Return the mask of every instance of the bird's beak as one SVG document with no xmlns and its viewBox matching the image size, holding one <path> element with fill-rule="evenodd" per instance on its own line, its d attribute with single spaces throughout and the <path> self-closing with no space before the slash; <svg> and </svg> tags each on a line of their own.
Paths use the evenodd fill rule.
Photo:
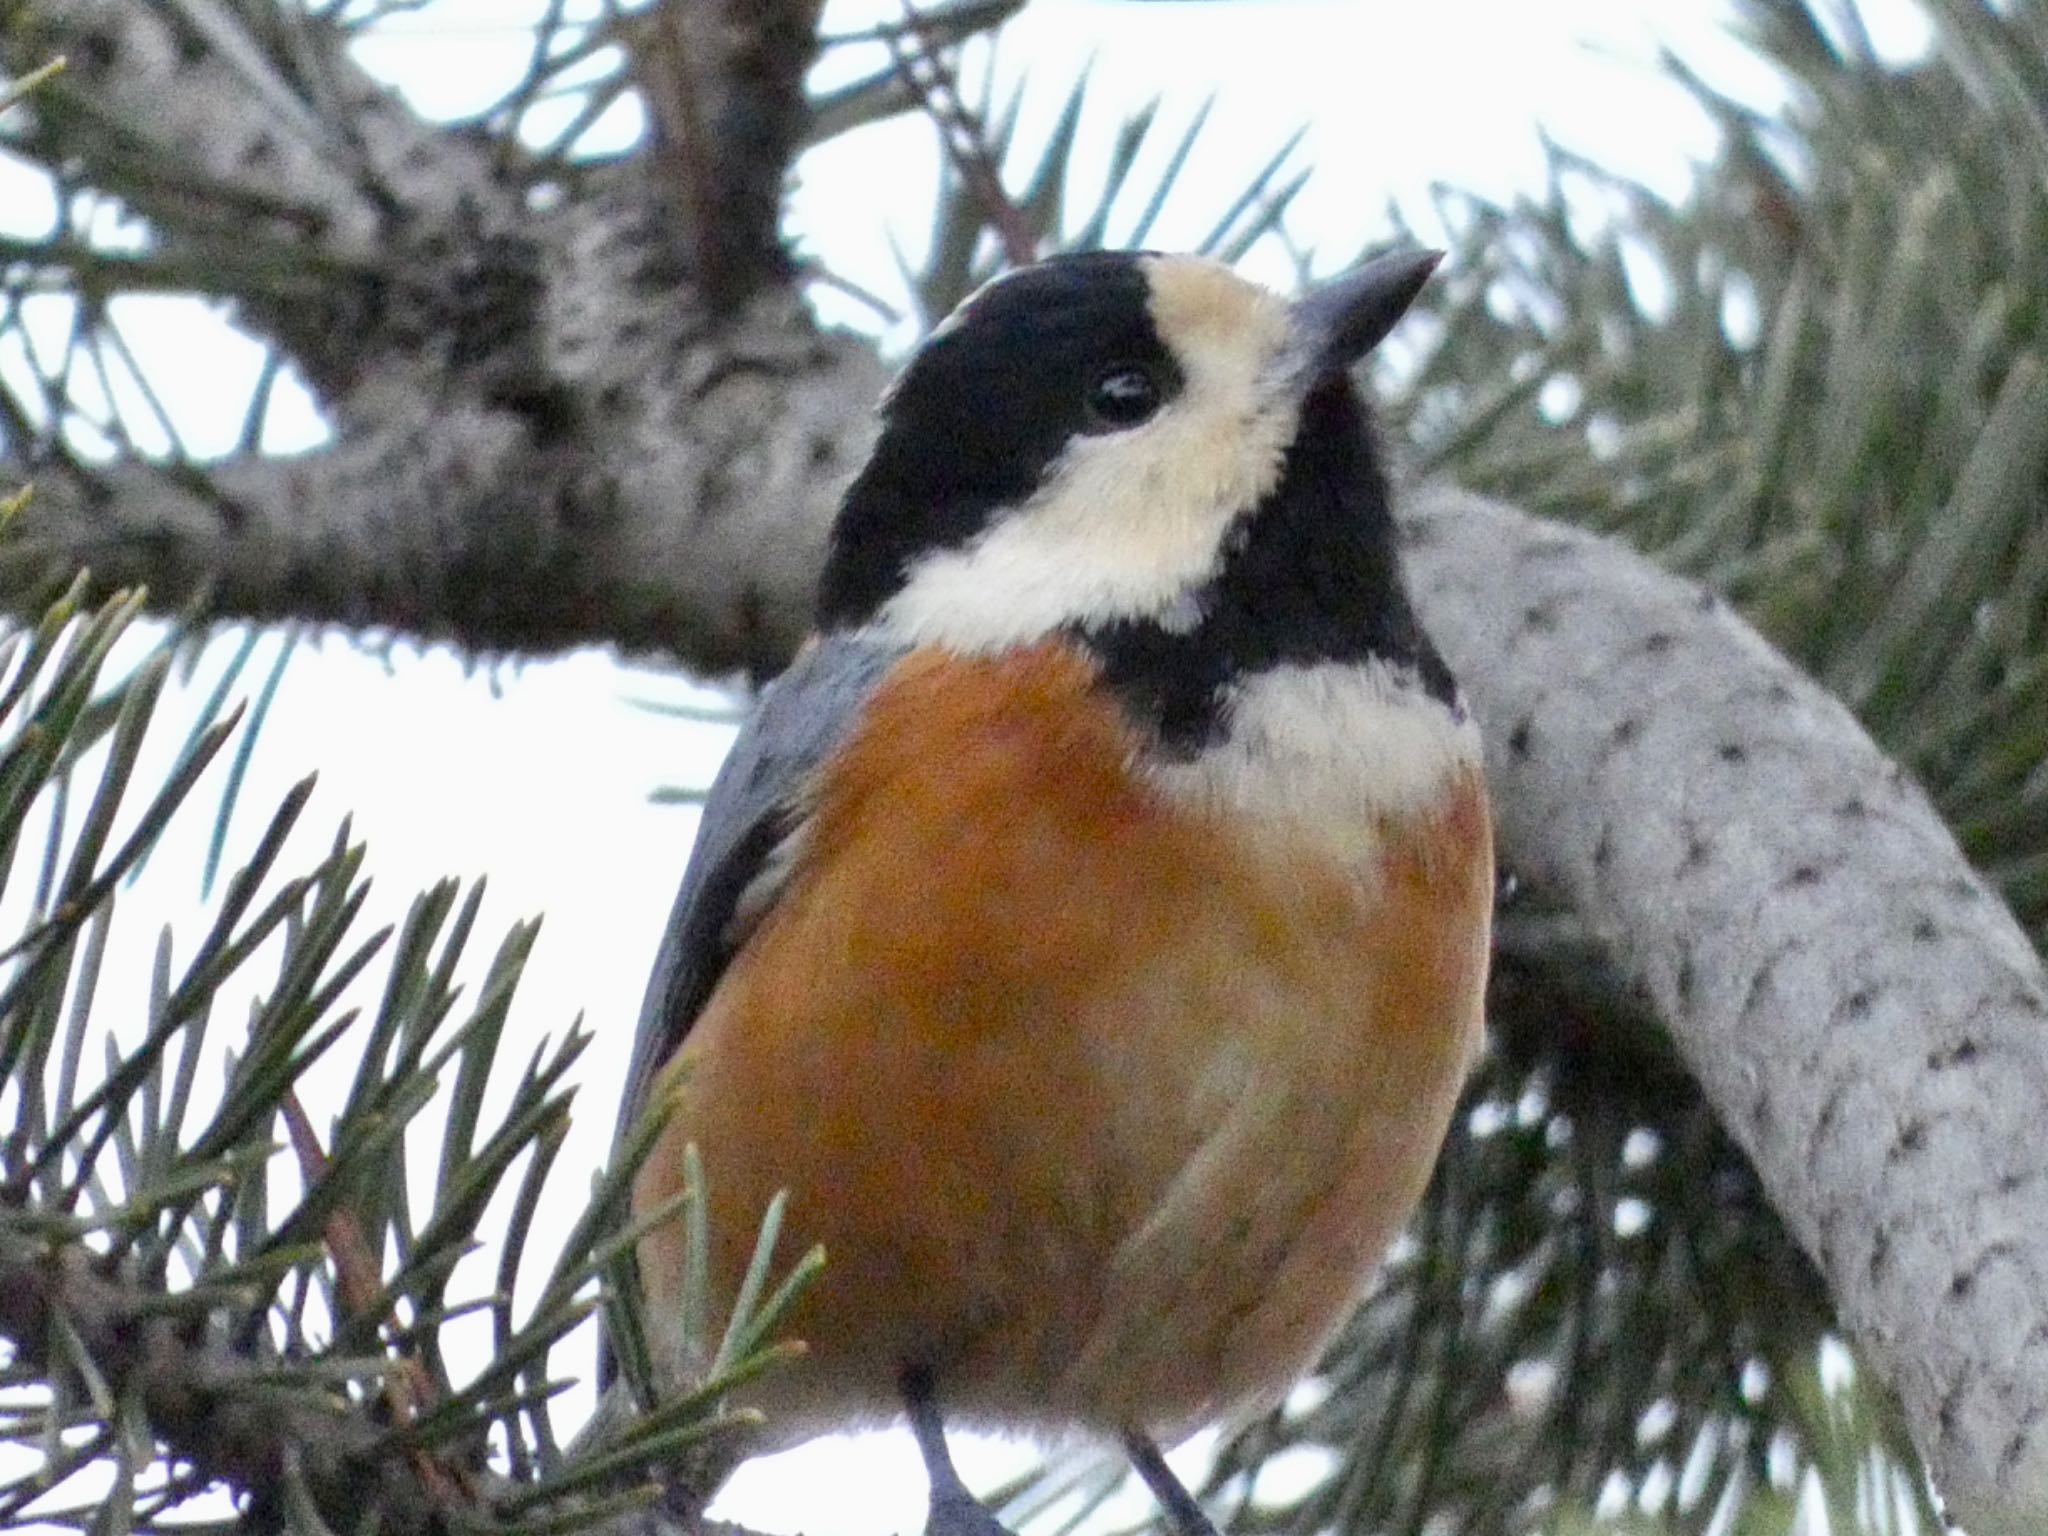
<svg viewBox="0 0 2048 1536">
<path fill-rule="evenodd" d="M 1350 272 L 1308 290 L 1293 306 L 1294 341 L 1290 350 L 1300 384 L 1305 387 L 1352 366 L 1382 340 L 1406 312 L 1443 256 L 1439 249 L 1391 251 Z"/>
</svg>

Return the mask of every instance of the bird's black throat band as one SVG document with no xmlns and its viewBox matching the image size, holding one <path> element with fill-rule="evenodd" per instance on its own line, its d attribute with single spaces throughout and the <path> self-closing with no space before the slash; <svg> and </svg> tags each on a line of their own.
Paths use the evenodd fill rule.
<svg viewBox="0 0 2048 1536">
<path fill-rule="evenodd" d="M 1248 676 L 1283 665 L 1376 660 L 1412 672 L 1429 695 L 1451 705 L 1456 695 L 1454 679 L 1414 617 L 1401 580 L 1388 488 L 1364 402 L 1348 378 L 1338 374 L 1316 386 L 1307 399 L 1278 483 L 1263 503 L 1243 518 L 1216 576 L 1194 595 L 1191 621 L 1126 620 L 1084 630 L 1077 636 L 1102 667 L 1103 679 L 1129 715 L 1173 755 L 1192 755 L 1221 736 L 1230 687 Z"/>
</svg>

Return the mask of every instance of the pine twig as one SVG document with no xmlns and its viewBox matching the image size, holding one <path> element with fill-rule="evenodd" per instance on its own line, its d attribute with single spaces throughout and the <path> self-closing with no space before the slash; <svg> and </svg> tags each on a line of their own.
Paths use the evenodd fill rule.
<svg viewBox="0 0 2048 1536">
<path fill-rule="evenodd" d="M 24 99 L 37 88 L 66 68 L 69 61 L 65 55 L 59 54 L 19 78 L 0 86 L 0 112 L 4 112 Z"/>
<path fill-rule="evenodd" d="M 344 1206 L 327 1215 L 322 1231 L 334 1269 L 336 1288 L 344 1319 L 364 1317 L 384 1293 L 378 1261 L 354 1213 Z M 392 1356 L 392 1368 L 382 1381 L 383 1393 L 394 1425 L 410 1426 L 437 1398 L 431 1377 L 414 1349 L 402 1348 Z M 279 1104 L 306 1189 L 314 1188 L 329 1172 L 329 1160 L 295 1090 L 286 1091 Z M 409 1447 L 407 1452 L 423 1485 L 440 1501 L 475 1493 L 474 1483 L 460 1469 L 443 1463 L 424 1447 Z M 380 1331 L 388 1326 L 395 1338 L 401 1334 L 397 1317 L 378 1319 Z"/>
<path fill-rule="evenodd" d="M 257 1497 L 283 1486 L 288 1456 L 297 1454 L 302 1476 L 318 1507 L 337 1512 L 376 1503 L 392 1536 L 428 1536 L 448 1508 L 438 1493 L 397 1460 L 377 1453 L 384 1432 L 339 1398 L 287 1383 L 252 1379 L 252 1362 L 186 1329 L 181 1319 L 165 1310 L 161 1293 L 100 1273 L 84 1247 L 40 1242 L 0 1218 L 0 1334 L 12 1342 L 16 1365 L 51 1374 L 62 1368 L 50 1344 L 61 1317 L 97 1369 L 114 1401 L 139 1400 L 152 1431 L 176 1456 Z"/>
<path fill-rule="evenodd" d="M 905 28 L 888 32 L 885 39 L 897 71 L 939 131 L 946 154 L 981 207 L 1003 248 L 1007 263 L 1022 267 L 1038 259 L 1037 240 L 1023 211 L 1006 190 L 990 146 L 987 127 L 963 99 L 956 72 L 947 59 L 945 49 L 928 31 L 914 0 L 903 0 Z M 917 40 L 915 50 L 905 46 L 905 31 Z"/>
</svg>

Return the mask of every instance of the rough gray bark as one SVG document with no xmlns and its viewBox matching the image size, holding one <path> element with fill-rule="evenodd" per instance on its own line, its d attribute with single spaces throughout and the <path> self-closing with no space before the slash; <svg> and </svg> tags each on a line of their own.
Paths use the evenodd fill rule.
<svg viewBox="0 0 2048 1536">
<path fill-rule="evenodd" d="M 710 335 L 683 336 L 651 297 L 627 293 L 634 279 L 586 253 L 563 270 L 592 294 L 587 317 L 550 311 L 545 328 L 566 421 L 552 430 L 521 408 L 438 387 L 434 371 L 396 369 L 340 401 L 341 429 L 332 447 L 292 458 L 239 457 L 198 477 L 130 461 L 83 476 L 42 472 L 30 512 L 0 558 L 0 588 L 18 594 L 84 565 L 105 585 L 145 582 L 158 609 L 177 610 L 203 587 L 211 614 L 267 620 L 295 617 L 451 641 L 474 651 L 546 652 L 594 643 L 683 658 L 703 672 L 776 669 L 802 636 L 825 528 L 840 484 L 864 451 L 884 370 L 864 341 L 818 334 L 787 292 L 757 298 L 741 322 Z M 568 243 L 587 253 L 608 241 L 595 226 Z M 561 309 L 577 309 L 575 294 L 556 294 Z"/>
<path fill-rule="evenodd" d="M 1483 717 L 1505 863 L 1566 896 L 1653 1001 L 1722 1119 L 1757 1166 L 1773 1203 L 1822 1270 L 1850 1335 L 1897 1389 L 1952 1511 L 1975 1536 L 2039 1532 L 2048 1498 L 2048 1147 L 2037 1126 L 2048 1095 L 2048 981 L 2033 946 L 1967 863 L 1932 807 L 1836 700 L 1801 675 L 1716 598 L 1609 543 L 1458 492 L 1428 490 L 1409 505 L 1410 567 L 1428 621 Z"/>
<path fill-rule="evenodd" d="M 285 67 L 202 1 L 44 0 L 0 9 L 1 59 L 16 69 L 60 49 L 74 58 L 30 142 L 69 156 L 151 218 L 164 259 L 204 273 L 267 251 L 285 276 L 249 284 L 240 309 L 252 327 L 280 342 L 320 391 L 337 427 L 333 446 L 291 459 L 239 458 L 205 469 L 42 467 L 34 515 L 0 563 L 6 593 L 88 564 L 104 582 L 147 580 L 157 606 L 182 609 L 204 582 L 214 614 L 261 619 L 295 616 L 446 639 L 479 651 L 542 651 L 598 642 L 676 656 L 705 671 L 774 668 L 801 637 L 823 531 L 839 484 L 863 455 L 884 370 L 865 342 L 816 331 L 788 282 L 750 289 L 744 303 L 710 307 L 691 278 L 701 262 L 673 226 L 659 158 L 586 174 L 573 197 L 513 174 L 479 138 L 427 128 L 353 66 L 333 36 L 307 23 Z M 70 115 L 90 110 L 187 169 L 177 181 L 136 173 L 120 136 L 77 129 Z M 761 42 L 734 50 L 742 64 L 774 51 Z M 719 255 L 728 288 L 739 256 Z"/>
<path fill-rule="evenodd" d="M 394 264 L 394 244 L 425 256 L 466 223 L 471 247 L 515 224 L 520 212 L 510 188 L 493 184 L 488 146 L 426 125 L 351 62 L 329 34 L 308 28 L 304 47 L 280 51 L 261 47 L 255 31 L 210 0 L 177 0 L 157 6 L 119 0 L 17 0 L 0 6 L 0 60 L 15 71 L 62 52 L 67 70 L 33 97 L 27 108 L 40 124 L 26 135 L 31 154 L 43 144 L 75 155 L 90 184 L 115 192 L 153 224 L 161 249 L 202 274 L 210 263 L 235 272 L 267 257 L 284 265 L 272 278 L 239 284 L 242 312 L 254 327 L 278 337 L 321 391 L 342 390 L 379 360 L 379 345 L 396 339 L 364 324 Z M 88 130 L 70 135 L 59 125 L 67 112 L 85 113 Z"/>
</svg>

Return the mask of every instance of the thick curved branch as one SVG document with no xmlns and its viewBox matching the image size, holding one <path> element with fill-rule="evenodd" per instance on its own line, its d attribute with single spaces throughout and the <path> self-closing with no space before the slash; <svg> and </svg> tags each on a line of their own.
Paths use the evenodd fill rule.
<svg viewBox="0 0 2048 1536">
<path fill-rule="evenodd" d="M 1774 1204 L 1823 1272 L 1849 1332 L 1902 1396 L 1912 1428 L 1959 1520 L 1977 1536 L 2022 1536 L 2048 1507 L 2048 1145 L 2036 1129 L 2048 1092 L 2048 979 L 2025 934 L 1967 863 L 1931 806 L 1836 700 L 1802 676 L 1714 597 L 1609 543 L 1458 492 L 1433 490 L 1413 498 L 1409 563 L 1429 621 L 1485 721 L 1505 859 L 1567 897 L 1667 1021 L 1689 1067 L 1759 1171 Z"/>
</svg>

